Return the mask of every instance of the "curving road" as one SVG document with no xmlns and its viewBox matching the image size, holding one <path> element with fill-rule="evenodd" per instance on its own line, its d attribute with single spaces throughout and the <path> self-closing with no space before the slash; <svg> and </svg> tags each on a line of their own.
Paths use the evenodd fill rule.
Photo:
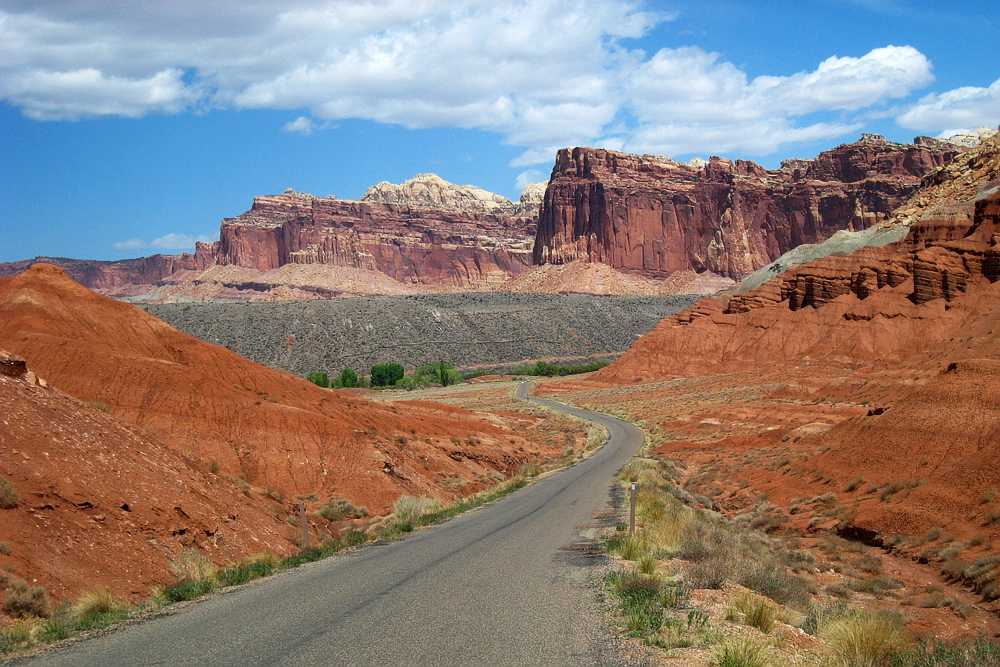
<svg viewBox="0 0 1000 667">
<path fill-rule="evenodd" d="M 623 665 L 601 624 L 601 612 L 588 585 L 588 566 L 600 561 L 589 551 L 600 522 L 594 517 L 607 507 L 614 474 L 643 443 L 642 431 L 625 421 L 533 397 L 534 402 L 597 422 L 610 430 L 610 441 L 586 461 L 541 479 L 504 499 L 398 541 L 310 564 L 181 608 L 175 613 L 11 664 L 39 667 L 95 667 L 152 665 L 253 666 L 330 665 L 357 666 L 496 666 Z M 521 383 L 517 397 L 527 398 L 528 383 Z"/>
</svg>

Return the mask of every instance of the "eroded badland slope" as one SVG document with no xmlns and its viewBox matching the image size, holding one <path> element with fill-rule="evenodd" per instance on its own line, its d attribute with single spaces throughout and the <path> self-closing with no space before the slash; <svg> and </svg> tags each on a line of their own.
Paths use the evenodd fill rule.
<svg viewBox="0 0 1000 667">
<path fill-rule="evenodd" d="M 587 379 L 547 383 L 542 389 L 579 404 L 641 421 L 649 433 L 656 452 L 682 462 L 684 486 L 702 505 L 749 518 L 768 530 L 813 541 L 832 532 L 882 547 L 942 583 L 960 581 L 976 592 L 982 609 L 997 610 L 1000 593 L 1000 497 L 1000 153 L 1000 138 L 995 137 L 926 177 L 922 189 L 881 225 L 889 234 L 871 246 L 845 254 L 842 239 L 815 253 L 818 259 L 794 266 L 757 288 L 703 301 L 662 322 L 615 363 Z M 963 620 L 945 611 L 940 621 L 961 629 Z"/>
<path fill-rule="evenodd" d="M 293 496 L 306 499 L 310 513 L 330 498 L 343 498 L 376 514 L 386 514 L 400 495 L 428 496 L 444 502 L 485 488 L 517 471 L 523 463 L 563 457 L 566 441 L 536 433 L 546 420 L 515 415 L 497 416 L 425 401 L 390 405 L 348 392 L 322 389 L 302 379 L 255 364 L 227 350 L 190 337 L 134 307 L 97 294 L 73 281 L 58 267 L 37 264 L 23 273 L 0 281 L 0 347 L 27 360 L 28 369 L 4 378 L 0 393 L 3 407 L 0 471 L 22 498 L 17 508 L 1 510 L 0 541 L 9 542 L 11 554 L 0 558 L 15 565 L 18 576 L 37 579 L 57 594 L 104 582 L 120 593 L 133 594 L 170 577 L 164 564 L 183 546 L 198 546 L 219 563 L 268 549 L 282 554 L 294 548 L 287 520 Z M 311 515 L 314 526 L 335 534 L 339 526 Z"/>
</svg>

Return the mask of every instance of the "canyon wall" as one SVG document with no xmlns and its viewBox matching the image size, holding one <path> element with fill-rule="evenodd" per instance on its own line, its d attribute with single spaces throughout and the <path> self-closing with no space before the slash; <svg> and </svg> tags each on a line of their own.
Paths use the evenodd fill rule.
<svg viewBox="0 0 1000 667">
<path fill-rule="evenodd" d="M 822 241 L 840 229 L 859 230 L 880 222 L 918 188 L 924 175 L 945 164 L 963 150 L 956 145 L 921 137 L 913 144 L 896 144 L 876 135 L 864 135 L 860 141 L 823 152 L 814 160 L 787 160 L 779 170 L 767 170 L 752 162 L 714 157 L 706 163 L 682 164 L 664 157 L 639 156 L 600 149 L 580 148 L 560 150 L 541 209 L 533 254 L 535 264 L 562 264 L 574 261 L 602 262 L 616 268 L 659 278 L 680 270 L 709 271 L 738 280 L 798 245 Z"/>
<path fill-rule="evenodd" d="M 318 264 L 378 271 L 402 283 L 434 285 L 453 289 L 488 290 L 497 286 L 531 266 L 531 248 L 535 229 L 533 217 L 503 215 L 450 208 L 324 198 L 287 191 L 284 195 L 256 197 L 251 211 L 223 221 L 216 263 L 267 271 L 289 264 Z"/>
</svg>

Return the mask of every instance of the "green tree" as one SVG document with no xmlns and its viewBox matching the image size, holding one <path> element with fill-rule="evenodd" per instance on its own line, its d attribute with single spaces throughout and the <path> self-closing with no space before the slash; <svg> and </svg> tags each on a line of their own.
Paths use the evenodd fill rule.
<svg viewBox="0 0 1000 667">
<path fill-rule="evenodd" d="M 387 364 L 388 380 L 387 384 L 393 385 L 403 378 L 405 373 L 404 367 L 398 363 Z"/>
<path fill-rule="evenodd" d="M 308 374 L 307 379 L 311 382 L 321 387 L 325 388 L 329 388 L 329 379 L 327 373 L 317 372 L 313 372 Z"/>
<path fill-rule="evenodd" d="M 344 388 L 353 388 L 359 386 L 358 377 L 355 371 L 349 367 L 345 367 L 342 371 L 340 378 L 340 386 Z"/>
</svg>

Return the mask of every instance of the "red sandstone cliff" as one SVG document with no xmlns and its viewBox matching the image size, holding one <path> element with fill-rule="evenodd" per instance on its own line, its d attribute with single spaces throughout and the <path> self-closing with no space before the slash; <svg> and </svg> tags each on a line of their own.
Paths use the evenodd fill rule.
<svg viewBox="0 0 1000 667">
<path fill-rule="evenodd" d="M 607 150 L 582 148 L 559 150 L 540 214 L 533 256 L 535 264 L 560 264 L 578 260 L 606 263 L 612 267 L 657 276 L 685 270 L 708 271 L 738 279 L 763 266 L 800 244 L 819 242 L 841 229 L 863 229 L 881 221 L 917 189 L 923 176 L 958 155 L 960 147 L 926 139 L 917 144 L 894 144 L 874 135 L 865 135 L 859 142 L 838 147 L 811 160 L 790 160 L 781 170 L 769 171 L 750 161 L 713 158 L 703 167 L 695 167 L 660 157 L 631 155 Z"/>
<path fill-rule="evenodd" d="M 340 200 L 287 192 L 283 195 L 257 197 L 251 210 L 237 217 L 223 221 L 217 256 L 217 263 L 268 271 L 290 264 L 318 264 L 378 271 L 399 282 L 431 285 L 454 289 L 483 290 L 494 288 L 531 266 L 531 246 L 535 229 L 532 217 L 517 217 L 429 207 Z"/>
<path fill-rule="evenodd" d="M 928 175 L 923 190 L 882 224 L 885 229 L 900 229 L 899 241 L 878 247 L 866 247 L 845 256 L 840 252 L 791 268 L 759 287 L 729 299 L 704 299 L 693 307 L 661 322 L 652 332 L 635 343 L 622 358 L 593 377 L 606 381 L 632 383 L 683 374 L 737 371 L 776 363 L 828 361 L 839 365 L 878 362 L 900 362 L 963 327 L 970 317 L 985 312 L 994 292 L 984 288 L 1000 280 L 1000 134 Z M 837 247 L 835 238 L 825 244 Z"/>
</svg>

